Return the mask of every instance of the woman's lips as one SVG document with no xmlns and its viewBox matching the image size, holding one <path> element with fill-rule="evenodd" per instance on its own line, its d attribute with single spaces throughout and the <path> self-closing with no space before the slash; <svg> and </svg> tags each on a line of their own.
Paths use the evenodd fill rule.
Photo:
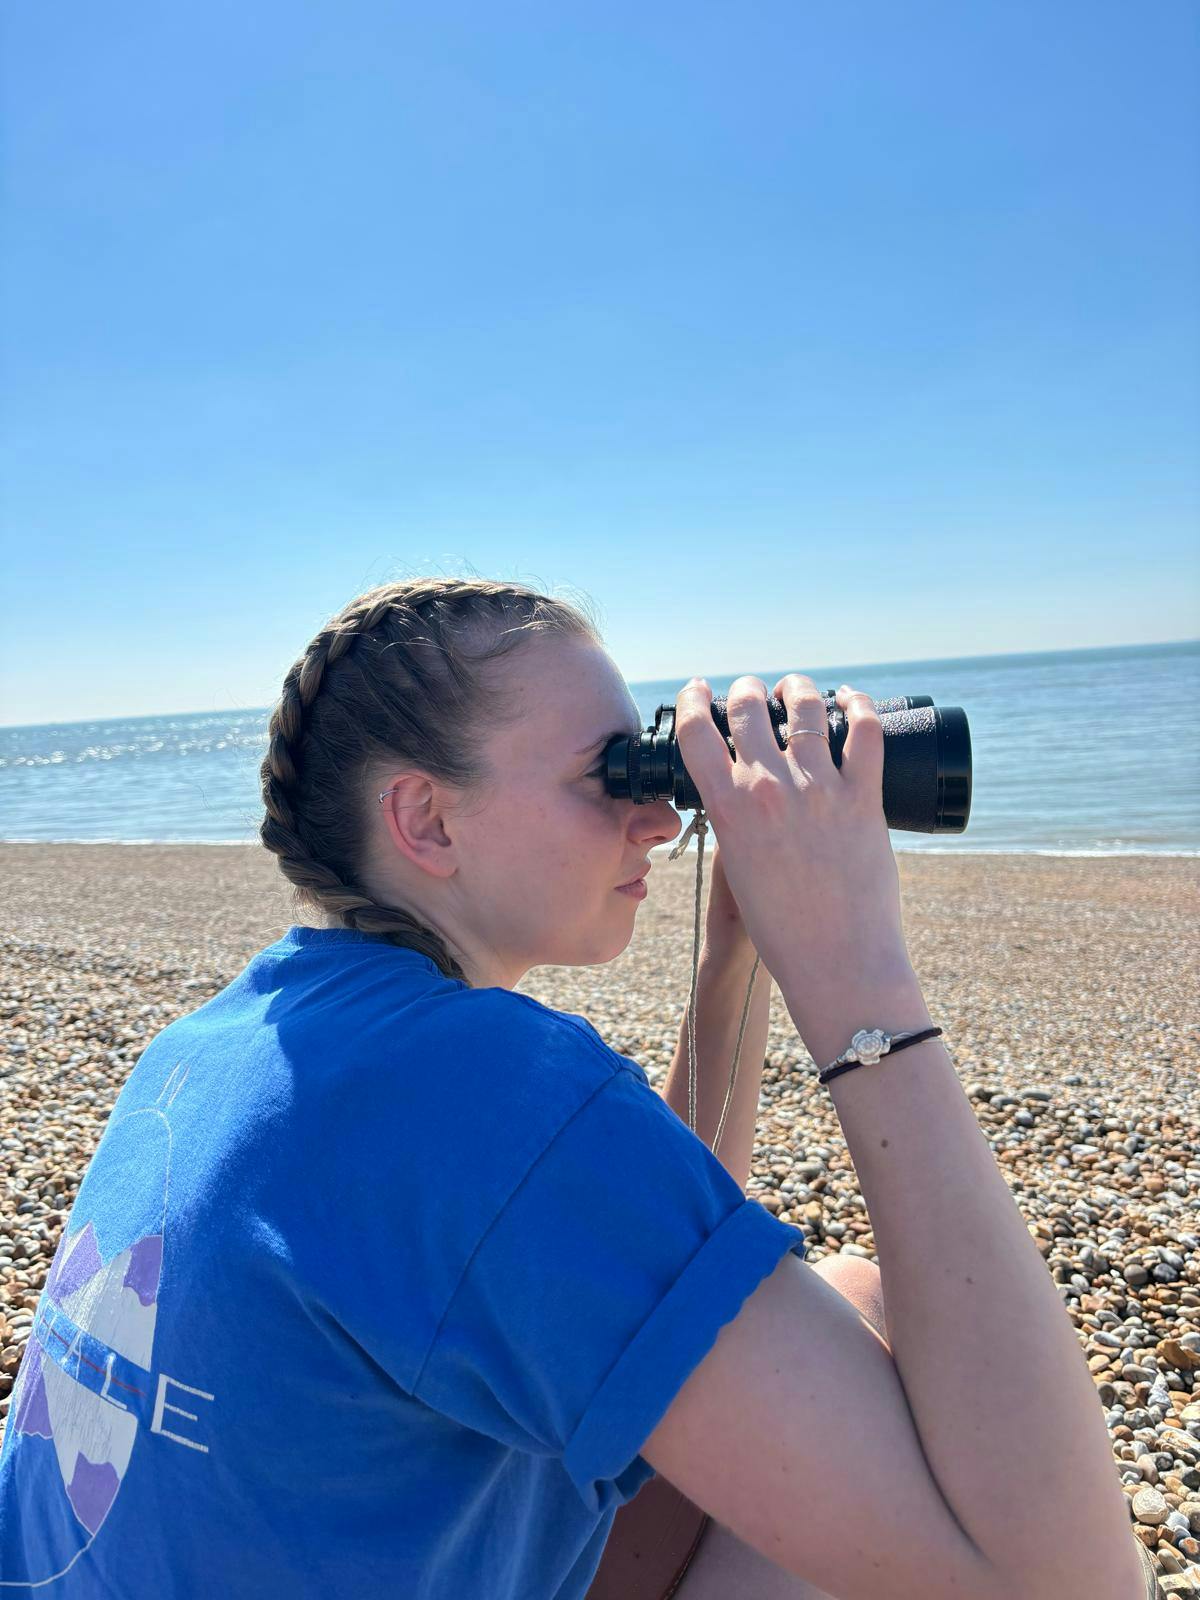
<svg viewBox="0 0 1200 1600">
<path fill-rule="evenodd" d="M 627 895 L 639 900 L 643 900 L 649 892 L 644 878 L 639 878 L 626 885 L 618 886 L 616 891 Z"/>
</svg>

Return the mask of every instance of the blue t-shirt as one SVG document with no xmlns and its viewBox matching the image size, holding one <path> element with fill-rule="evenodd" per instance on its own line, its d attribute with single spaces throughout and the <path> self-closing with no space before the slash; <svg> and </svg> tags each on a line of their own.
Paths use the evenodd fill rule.
<svg viewBox="0 0 1200 1600">
<path fill-rule="evenodd" d="M 804 1255 L 803 1235 L 751 1199 L 651 1086 L 641 1066 L 607 1046 L 589 1022 L 503 988 L 473 988 L 444 976 L 429 958 L 367 934 L 296 927 L 259 953 L 223 991 L 152 1038 L 124 1085 L 82 1183 L 41 1297 L 13 1393 L 0 1467 L 0 1592 L 59 1600 L 281 1597 L 304 1600 L 581 1600 L 594 1576 L 617 1509 L 654 1474 L 638 1451 L 722 1329 L 788 1250 Z"/>
</svg>

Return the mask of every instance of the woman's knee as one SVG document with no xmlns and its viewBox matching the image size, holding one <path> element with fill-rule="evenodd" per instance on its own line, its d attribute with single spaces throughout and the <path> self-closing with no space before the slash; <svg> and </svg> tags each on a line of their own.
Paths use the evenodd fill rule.
<svg viewBox="0 0 1200 1600">
<path fill-rule="evenodd" d="M 887 1333 L 880 1272 L 878 1266 L 867 1258 L 838 1252 L 812 1263 L 813 1268 L 855 1306 L 886 1343 Z"/>
</svg>

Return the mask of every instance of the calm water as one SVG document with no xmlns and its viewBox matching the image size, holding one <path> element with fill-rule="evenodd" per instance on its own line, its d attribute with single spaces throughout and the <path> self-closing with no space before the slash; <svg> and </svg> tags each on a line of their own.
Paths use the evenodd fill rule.
<svg viewBox="0 0 1200 1600">
<path fill-rule="evenodd" d="M 1142 853 L 1200 854 L 1200 640 L 1186 643 L 891 664 L 802 666 L 824 691 L 846 680 L 876 697 L 928 693 L 937 704 L 963 707 L 971 727 L 975 783 L 970 821 L 962 835 L 891 832 L 895 850 L 1012 851 L 1096 855 Z M 256 843 L 260 815 L 258 768 L 265 750 L 268 708 L 0 729 L 0 839 L 31 841 L 190 841 Z M 683 680 L 630 683 L 646 724 L 660 702 L 674 700 Z M 770 686 L 789 666 L 753 670 Z M 726 692 L 733 678 L 708 675 L 715 694 Z"/>
</svg>

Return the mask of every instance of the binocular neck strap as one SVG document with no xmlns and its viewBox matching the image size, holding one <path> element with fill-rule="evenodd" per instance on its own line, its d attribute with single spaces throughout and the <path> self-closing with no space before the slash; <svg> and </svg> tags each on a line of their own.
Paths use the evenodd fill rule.
<svg viewBox="0 0 1200 1600">
<path fill-rule="evenodd" d="M 697 842 L 697 867 L 694 912 L 694 933 L 690 996 L 687 1010 L 689 1073 L 688 1127 L 696 1133 L 695 1007 L 697 990 L 701 919 L 701 904 L 704 848 L 709 825 L 707 817 L 702 807 L 697 810 L 680 839 L 667 858 L 674 860 L 685 850 L 689 838 L 695 835 Z M 761 959 L 756 953 L 743 1007 L 729 1085 L 712 1147 L 715 1156 L 732 1099 L 752 994 Z"/>
</svg>

